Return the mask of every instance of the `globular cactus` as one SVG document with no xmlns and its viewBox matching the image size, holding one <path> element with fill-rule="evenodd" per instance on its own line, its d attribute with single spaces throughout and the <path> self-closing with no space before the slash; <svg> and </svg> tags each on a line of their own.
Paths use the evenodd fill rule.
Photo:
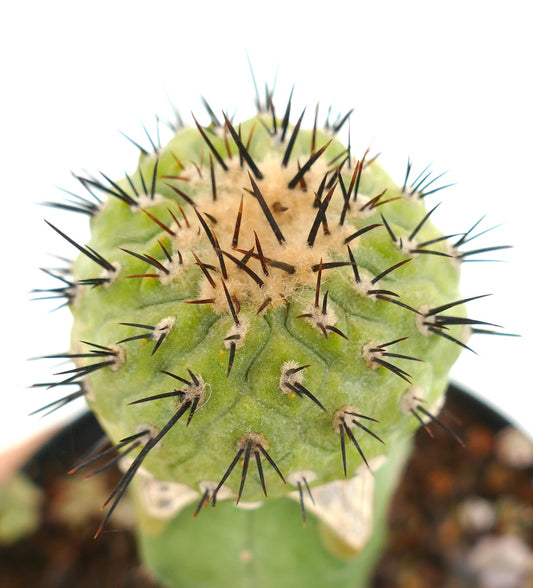
<svg viewBox="0 0 533 588">
<path fill-rule="evenodd" d="M 124 474 L 108 501 L 104 525 L 128 487 L 132 488 L 138 515 L 140 544 L 148 563 L 172 586 L 363 586 L 382 543 L 387 504 L 417 428 L 433 421 L 461 440 L 438 419 L 450 368 L 473 331 L 489 332 L 488 323 L 466 318 L 465 302 L 458 289 L 461 261 L 482 250 L 463 251 L 472 231 L 446 237 L 434 227 L 426 198 L 446 187 L 427 169 L 416 174 L 409 162 L 403 186 L 397 186 L 367 152 L 356 158 L 337 136 L 347 125 L 349 114 L 304 131 L 301 116 L 290 124 L 291 99 L 279 119 L 269 91 L 255 118 L 238 123 L 222 112 L 218 117 L 204 100 L 210 124 L 173 125 L 174 136 L 165 147 L 142 148 L 137 169 L 118 182 L 105 175 L 78 177 L 87 193 L 68 202 L 51 205 L 89 215 L 92 235 L 89 245 L 78 243 L 63 226 L 48 224 L 80 254 L 65 272 L 46 270 L 61 282 L 52 295 L 64 297 L 75 318 L 70 351 L 46 357 L 71 359 L 76 367 L 62 371 L 49 386 L 75 385 L 77 389 L 45 408 L 53 409 L 83 395 L 112 441 L 112 446 L 73 469 L 106 459 L 119 460 Z"/>
</svg>

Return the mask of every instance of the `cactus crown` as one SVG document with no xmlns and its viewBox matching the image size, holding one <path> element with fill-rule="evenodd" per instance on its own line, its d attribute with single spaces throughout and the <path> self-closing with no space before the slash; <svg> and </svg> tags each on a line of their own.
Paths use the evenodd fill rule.
<svg viewBox="0 0 533 588">
<path fill-rule="evenodd" d="M 137 169 L 119 182 L 104 176 L 78 176 L 86 195 L 52 205 L 90 216 L 92 239 L 83 246 L 53 224 L 49 225 L 81 253 L 66 272 L 47 272 L 61 283 L 51 292 L 66 299 L 75 319 L 70 352 L 51 356 L 71 359 L 76 367 L 62 372 L 52 386 L 75 385 L 77 390 L 44 408 L 53 409 L 84 395 L 115 445 L 78 467 L 115 455 L 125 464 L 123 477 L 109 499 L 108 517 L 136 473 L 143 482 L 143 499 L 152 514 L 166 518 L 190 502 L 197 503 L 195 514 L 207 503 L 231 497 L 239 505 L 288 494 L 313 507 L 312 492 L 364 470 L 373 470 L 387 458 L 388 450 L 422 424 L 437 420 L 450 368 L 471 333 L 488 323 L 467 318 L 458 286 L 461 260 L 476 253 L 462 250 L 470 231 L 453 241 L 434 227 L 425 199 L 446 187 L 426 168 L 416 175 L 409 161 L 403 186 L 397 186 L 367 152 L 357 157 L 337 139 L 351 113 L 307 130 L 302 129 L 303 112 L 294 125 L 290 123 L 291 99 L 283 116 L 278 118 L 270 92 L 255 118 L 238 124 L 224 114 L 218 118 L 205 102 L 211 122 L 208 126 L 174 124 L 174 138 L 164 147 L 142 148 Z"/>
</svg>

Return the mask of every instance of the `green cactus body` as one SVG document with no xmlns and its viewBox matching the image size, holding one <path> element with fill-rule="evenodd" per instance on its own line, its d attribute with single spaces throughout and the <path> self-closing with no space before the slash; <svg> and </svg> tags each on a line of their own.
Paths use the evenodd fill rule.
<svg viewBox="0 0 533 588">
<path fill-rule="evenodd" d="M 397 187 L 374 159 L 353 157 L 335 136 L 341 125 L 305 131 L 260 110 L 256 118 L 237 125 L 225 118 L 208 126 L 179 127 L 166 147 L 142 154 L 136 171 L 119 182 L 93 177 L 79 178 L 88 191 L 109 196 L 90 211 L 92 239 L 84 248 L 56 229 L 83 253 L 74 261 L 68 297 L 74 320 L 70 356 L 77 368 L 60 376 L 63 382 L 82 383 L 82 392 L 122 457 L 124 477 L 109 501 L 108 516 L 133 477 L 143 551 L 165 580 L 177 586 L 326 586 L 363 585 L 381 541 L 376 530 L 383 527 L 387 501 L 418 425 L 436 416 L 442 404 L 449 370 L 467 339 L 468 322 L 459 292 L 459 255 L 432 223 L 424 202 L 431 183 L 422 175 L 409 187 Z M 294 560 L 294 551 L 305 553 L 305 562 Z"/>
</svg>

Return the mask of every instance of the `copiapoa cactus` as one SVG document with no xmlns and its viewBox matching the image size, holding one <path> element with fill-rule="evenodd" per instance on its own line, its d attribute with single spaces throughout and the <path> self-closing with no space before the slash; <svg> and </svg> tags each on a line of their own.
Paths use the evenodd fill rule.
<svg viewBox="0 0 533 588">
<path fill-rule="evenodd" d="M 175 135 L 165 147 L 150 139 L 150 149 L 141 148 L 137 169 L 119 182 L 103 174 L 78 176 L 85 193 L 53 206 L 89 216 L 92 236 L 89 244 L 79 243 L 64 226 L 48 223 L 80 255 L 64 270 L 44 270 L 60 284 L 47 292 L 66 301 L 74 317 L 70 351 L 45 357 L 69 359 L 75 364 L 41 386 L 75 386 L 73 391 L 40 410 L 51 411 L 83 395 L 108 435 L 112 446 L 73 467 L 73 472 L 94 464 L 119 463 L 124 474 L 106 503 L 107 511 L 98 535 L 127 489 L 131 489 L 137 512 L 139 541 L 146 563 L 171 586 L 329 587 L 365 585 L 383 543 L 387 505 L 418 426 L 439 425 L 462 442 L 439 418 L 450 368 L 473 332 L 494 332 L 491 324 L 466 317 L 465 302 L 458 289 L 461 261 L 498 248 L 468 249 L 476 228 L 448 237 L 434 228 L 429 198 L 446 187 L 428 168 L 416 173 L 409 161 L 403 185 L 397 186 L 368 152 L 355 156 L 338 138 L 349 126 L 349 113 L 319 127 L 317 113 L 309 131 L 302 127 L 304 112 L 291 124 L 291 98 L 279 117 L 268 88 L 264 100 L 257 95 L 257 117 L 240 123 L 204 103 L 210 123 L 184 125 L 180 117 L 171 126 Z"/>
</svg>

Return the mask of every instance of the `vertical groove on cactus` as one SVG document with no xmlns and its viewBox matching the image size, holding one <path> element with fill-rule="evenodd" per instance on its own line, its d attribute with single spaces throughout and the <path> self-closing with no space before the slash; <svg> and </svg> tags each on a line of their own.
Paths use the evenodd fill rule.
<svg viewBox="0 0 533 588">
<path fill-rule="evenodd" d="M 80 254 L 66 269 L 44 269 L 56 286 L 34 291 L 41 297 L 63 300 L 75 317 L 70 351 L 43 357 L 73 361 L 76 367 L 55 373 L 58 380 L 35 385 L 50 388 L 74 385 L 79 389 L 40 409 L 50 412 L 83 395 L 110 437 L 111 447 L 74 467 L 72 473 L 108 459 L 101 469 L 120 460 L 124 474 L 106 502 L 107 509 L 99 534 L 133 479 L 138 478 L 137 501 L 148 518 L 166 521 L 189 509 L 194 520 L 216 516 L 206 508 L 231 498 L 240 509 L 289 498 L 296 500 L 304 527 L 312 515 L 323 522 L 326 543 L 353 555 L 372 535 L 374 480 L 399 445 L 406 446 L 418 426 L 443 425 L 437 416 L 445 391 L 448 371 L 472 333 L 498 333 L 499 326 L 466 316 L 465 305 L 482 296 L 461 297 L 458 286 L 461 264 L 507 246 L 461 249 L 475 238 L 477 223 L 465 233 L 444 236 L 432 223 L 440 203 L 426 209 L 426 199 L 450 186 L 426 167 L 416 175 L 409 159 L 402 187 L 395 185 L 367 150 L 359 159 L 338 138 L 352 111 L 319 127 L 317 106 L 312 130 L 303 129 L 304 111 L 291 126 L 292 93 L 280 119 L 268 87 L 265 104 L 257 97 L 258 116 L 238 124 L 223 111 L 219 117 L 202 98 L 210 123 L 186 126 L 179 116 L 170 126 L 174 133 L 166 147 L 149 137 L 150 150 L 129 139 L 140 151 L 137 169 L 118 182 L 106 176 L 76 176 L 87 196 L 68 192 L 73 200 L 45 205 L 89 216 L 92 238 L 83 246 L 48 221 L 49 226 Z M 367 525 L 354 542 L 353 521 Z M 352 528 L 336 512 L 342 501 Z M 357 488 L 365 499 L 346 498 Z"/>
</svg>

